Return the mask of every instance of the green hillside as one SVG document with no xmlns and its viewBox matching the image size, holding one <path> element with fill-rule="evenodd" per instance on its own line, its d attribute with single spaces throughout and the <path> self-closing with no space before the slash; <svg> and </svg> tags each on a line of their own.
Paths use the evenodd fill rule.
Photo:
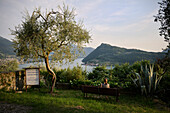
<svg viewBox="0 0 170 113">
<path fill-rule="evenodd" d="M 10 55 L 15 55 L 14 50 L 12 46 L 12 42 L 0 36 L 0 58 Z"/>
<path fill-rule="evenodd" d="M 140 50 L 134 49 L 130 49 L 122 48 L 114 46 L 112 46 L 108 44 L 102 44 L 98 47 L 86 57 L 83 60 L 83 62 L 88 63 L 95 63 L 111 65 L 118 64 L 126 63 L 127 62 L 131 64 L 135 62 L 136 61 L 147 60 L 151 60 L 149 61 L 153 62 L 158 58 L 162 58 L 164 55 L 164 53 L 159 52 L 155 53 L 157 52 L 148 52 Z"/>
</svg>

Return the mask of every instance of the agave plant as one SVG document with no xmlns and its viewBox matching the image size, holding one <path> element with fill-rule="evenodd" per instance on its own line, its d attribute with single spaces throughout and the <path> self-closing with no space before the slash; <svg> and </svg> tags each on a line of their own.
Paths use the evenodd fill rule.
<svg viewBox="0 0 170 113">
<path fill-rule="evenodd" d="M 162 75 L 156 72 L 154 72 L 154 65 L 149 64 L 149 69 L 147 65 L 143 66 L 141 66 L 141 70 L 140 74 L 138 73 L 134 73 L 135 77 L 136 78 L 133 78 L 131 77 L 132 80 L 136 86 L 136 87 L 140 88 L 142 96 L 143 94 L 150 95 L 154 93 L 156 89 L 159 84 L 160 80 L 162 79 Z"/>
</svg>

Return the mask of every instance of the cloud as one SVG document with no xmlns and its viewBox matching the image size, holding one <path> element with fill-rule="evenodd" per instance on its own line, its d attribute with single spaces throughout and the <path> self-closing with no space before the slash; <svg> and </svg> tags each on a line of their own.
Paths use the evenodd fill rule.
<svg viewBox="0 0 170 113">
<path fill-rule="evenodd" d="M 76 8 L 79 15 L 80 15 L 85 18 L 86 17 L 90 14 L 88 13 L 95 12 L 93 11 L 98 12 L 96 11 L 100 8 L 98 8 L 103 2 L 103 0 L 85 0 L 87 1 L 80 2 L 79 6 L 76 6 L 79 8 Z"/>
<path fill-rule="evenodd" d="M 153 13 L 152 13 L 150 14 L 149 14 L 141 18 L 140 21 L 136 21 L 136 22 L 134 21 L 130 23 L 126 24 L 126 23 L 121 25 L 121 22 L 118 27 L 118 25 L 113 26 L 115 25 L 112 24 L 96 24 L 94 27 L 95 30 L 99 32 L 124 32 L 133 30 L 134 31 L 138 32 L 143 30 L 148 26 L 149 26 L 150 23 L 153 23 Z M 126 19 L 120 18 L 116 19 L 119 20 L 124 20 Z"/>
<path fill-rule="evenodd" d="M 110 15 L 112 16 L 120 16 L 125 15 L 125 11 L 122 10 L 122 11 L 115 12 Z"/>
</svg>

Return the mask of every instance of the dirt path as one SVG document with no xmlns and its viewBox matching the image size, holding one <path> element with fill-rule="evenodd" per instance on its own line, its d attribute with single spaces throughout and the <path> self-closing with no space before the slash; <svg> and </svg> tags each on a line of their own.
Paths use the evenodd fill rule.
<svg viewBox="0 0 170 113">
<path fill-rule="evenodd" d="M 0 113 L 27 113 L 31 111 L 32 109 L 32 107 L 24 106 L 22 105 L 12 104 L 5 102 L 0 102 Z"/>
</svg>

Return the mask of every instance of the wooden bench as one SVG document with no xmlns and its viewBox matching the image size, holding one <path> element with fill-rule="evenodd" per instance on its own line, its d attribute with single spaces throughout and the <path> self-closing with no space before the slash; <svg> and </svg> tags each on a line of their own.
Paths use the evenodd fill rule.
<svg viewBox="0 0 170 113">
<path fill-rule="evenodd" d="M 103 95 L 115 96 L 116 98 L 116 102 L 120 101 L 119 100 L 119 98 L 118 98 L 120 94 L 119 89 L 117 88 L 105 88 L 93 86 L 87 86 L 83 85 L 82 88 L 82 92 L 83 92 L 85 97 L 87 97 L 87 93 L 89 93 Z"/>
</svg>

